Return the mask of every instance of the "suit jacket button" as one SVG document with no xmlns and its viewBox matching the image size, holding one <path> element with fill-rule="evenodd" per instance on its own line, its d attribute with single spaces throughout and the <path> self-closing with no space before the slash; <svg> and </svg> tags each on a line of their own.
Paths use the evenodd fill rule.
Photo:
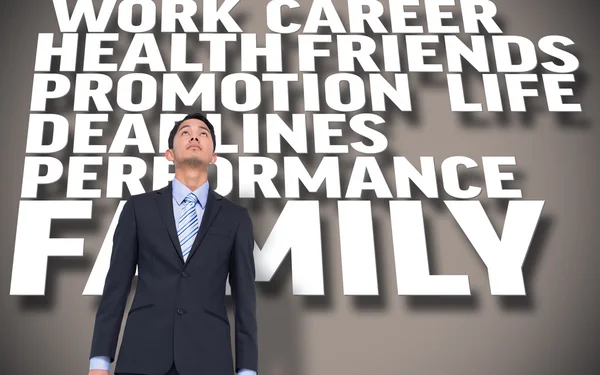
<svg viewBox="0 0 600 375">
<path fill-rule="evenodd" d="M 181 276 L 185 278 L 185 277 L 189 276 L 188 275 L 185 271 L 181 273 Z"/>
<path fill-rule="evenodd" d="M 184 310 L 180 309 L 178 309 L 177 312 L 178 315 L 182 315 L 186 312 Z"/>
</svg>

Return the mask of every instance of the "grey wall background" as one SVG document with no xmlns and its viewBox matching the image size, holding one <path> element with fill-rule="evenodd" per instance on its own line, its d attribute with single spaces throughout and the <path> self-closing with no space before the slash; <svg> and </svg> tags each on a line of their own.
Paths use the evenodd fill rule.
<svg viewBox="0 0 600 375">
<path fill-rule="evenodd" d="M 387 167 L 390 155 L 408 156 L 412 161 L 422 155 L 432 155 L 438 159 L 460 154 L 479 160 L 482 155 L 515 155 L 518 163 L 518 183 L 526 198 L 546 200 L 542 218 L 525 264 L 528 297 L 520 298 L 501 298 L 490 296 L 486 269 L 441 202 L 424 201 L 433 272 L 469 274 L 474 295 L 467 298 L 415 298 L 397 297 L 387 202 L 373 202 L 376 217 L 376 238 L 381 295 L 373 298 L 343 297 L 335 201 L 322 203 L 327 296 L 320 298 L 306 298 L 292 295 L 289 259 L 271 283 L 259 286 L 260 373 L 265 375 L 378 374 L 496 374 L 596 374 L 598 370 L 598 271 L 600 256 L 598 251 L 599 131 L 599 65 L 597 11 L 592 1 L 510 0 L 496 2 L 505 33 L 536 39 L 554 33 L 572 38 L 581 64 L 577 91 L 585 113 L 575 116 L 557 116 L 541 109 L 519 114 L 464 116 L 450 112 L 445 85 L 418 75 L 417 108 L 411 116 L 387 113 L 390 149 L 380 157 L 380 164 Z M 2 167 L 1 285 L 0 302 L 2 311 L 1 360 L 3 374 L 87 374 L 89 347 L 97 299 L 81 295 L 117 201 L 96 202 L 93 209 L 102 211 L 97 220 L 55 224 L 53 236 L 84 236 L 87 240 L 83 259 L 50 259 L 46 297 L 9 297 L 16 219 L 18 210 L 37 36 L 41 32 L 58 32 L 51 1 L 22 0 L 3 4 L 0 49 L 3 53 L 0 72 L 1 153 Z M 282 207 L 278 201 L 239 201 L 252 209 L 258 243 L 263 244 Z M 267 32 L 262 8 L 243 0 L 234 13 L 242 18 L 245 30 L 260 33 Z M 506 205 L 485 201 L 496 228 L 501 227 Z M 224 134 L 232 141 L 238 139 L 234 128 Z M 341 14 L 345 12 L 346 2 L 334 1 Z M 234 125 L 239 115 L 225 114 Z M 482 92 L 472 91 L 474 99 Z"/>
</svg>

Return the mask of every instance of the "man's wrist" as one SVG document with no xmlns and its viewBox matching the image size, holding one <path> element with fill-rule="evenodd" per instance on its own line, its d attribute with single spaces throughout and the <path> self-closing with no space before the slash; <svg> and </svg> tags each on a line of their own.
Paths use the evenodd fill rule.
<svg viewBox="0 0 600 375">
<path fill-rule="evenodd" d="M 107 356 L 95 356 L 97 357 L 92 357 L 90 360 L 90 370 L 110 370 L 110 358 Z"/>
</svg>

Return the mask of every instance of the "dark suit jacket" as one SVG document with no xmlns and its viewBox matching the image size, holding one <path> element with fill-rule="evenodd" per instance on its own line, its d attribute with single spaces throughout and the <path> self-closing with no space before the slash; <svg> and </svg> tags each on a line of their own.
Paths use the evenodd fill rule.
<svg viewBox="0 0 600 375">
<path fill-rule="evenodd" d="M 247 210 L 210 190 L 199 231 L 186 263 L 182 257 L 173 212 L 171 182 L 166 188 L 130 197 L 124 205 L 114 236 L 110 265 L 95 322 L 90 357 L 107 356 L 114 362 L 119 333 L 132 280 L 138 265 L 138 280 L 136 292 L 128 315 L 115 372 L 154 374 L 166 374 L 174 362 L 181 375 L 229 375 L 241 368 L 258 371 L 258 359 L 256 309 L 253 225 Z M 230 326 L 226 309 L 226 281 L 228 274 L 234 306 L 235 326 L 235 368 L 231 349 Z"/>
</svg>

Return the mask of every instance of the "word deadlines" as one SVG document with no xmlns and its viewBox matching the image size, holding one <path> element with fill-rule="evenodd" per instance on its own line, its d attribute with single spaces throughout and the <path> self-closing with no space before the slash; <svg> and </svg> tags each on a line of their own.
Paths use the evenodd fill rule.
<svg viewBox="0 0 600 375">
<path fill-rule="evenodd" d="M 344 295 L 378 295 L 372 208 L 365 191 L 388 201 L 398 295 L 471 295 L 468 275 L 430 275 L 422 205 L 413 195 L 412 184 L 428 199 L 439 199 L 439 182 L 450 199 L 443 202 L 486 266 L 492 295 L 526 295 L 522 267 L 545 201 L 523 199 L 520 189 L 508 189 L 502 184 L 515 178 L 502 168 L 517 165 L 515 156 L 480 157 L 452 156 L 440 161 L 424 155 L 417 166 L 400 156 L 391 156 L 392 182 L 375 157 L 388 149 L 384 116 L 389 111 L 413 112 L 414 73 L 438 74 L 447 81 L 450 109 L 454 112 L 526 112 L 528 98 L 542 99 L 550 112 L 582 112 L 571 87 L 580 62 L 567 48 L 575 42 L 561 35 L 547 35 L 534 42 L 521 36 L 505 35 L 496 21 L 497 7 L 491 0 L 347 0 L 347 13 L 341 15 L 330 0 L 315 0 L 304 6 L 293 0 L 271 0 L 264 6 L 267 34 L 246 33 L 233 13 L 240 0 L 171 1 L 107 0 L 94 5 L 91 0 L 79 0 L 69 9 L 66 0 L 52 0 L 61 34 L 41 33 L 38 39 L 20 208 L 18 219 L 10 295 L 44 295 L 49 256 L 84 256 L 84 238 L 49 238 L 52 219 L 92 219 L 95 199 L 120 200 L 83 293 L 87 295 L 101 295 L 112 249 L 112 237 L 126 196 L 146 192 L 141 180 L 150 176 L 153 191 L 166 185 L 173 176 L 171 163 L 163 157 L 170 129 L 184 114 L 181 108 L 204 111 L 215 127 L 217 137 L 216 192 L 226 196 L 236 191 L 240 198 L 286 199 L 285 206 L 262 248 L 255 243 L 256 281 L 269 282 L 287 255 L 291 252 L 294 295 L 324 295 L 320 206 L 323 195 L 337 202 Z M 484 192 L 489 199 L 509 199 L 502 235 L 498 237 L 478 197 Z M 484 186 L 463 186 L 459 171 L 481 167 Z M 467 101 L 467 73 L 484 90 L 482 102 Z M 64 176 L 67 182 L 51 200 L 39 198 L 39 189 L 57 186 Z M 226 126 L 235 126 L 239 141 L 228 143 L 220 137 Z M 227 113 L 239 113 L 237 124 L 228 124 Z M 94 189 L 102 167 L 106 177 Z M 108 138 L 105 133 L 112 128 L 117 130 Z M 318 155 L 316 164 L 306 156 Z"/>
</svg>

